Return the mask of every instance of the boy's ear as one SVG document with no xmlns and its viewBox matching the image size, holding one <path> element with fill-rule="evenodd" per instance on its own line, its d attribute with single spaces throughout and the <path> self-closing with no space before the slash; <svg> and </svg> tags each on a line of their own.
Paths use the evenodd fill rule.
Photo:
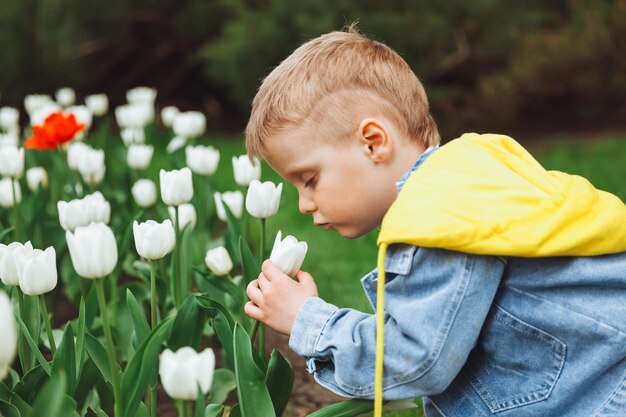
<svg viewBox="0 0 626 417">
<path fill-rule="evenodd" d="M 384 124 L 380 119 L 372 118 L 366 118 L 361 121 L 357 134 L 359 141 L 363 147 L 364 151 L 373 161 L 379 163 L 388 161 L 391 157 L 392 145 L 392 140 L 388 130 Z"/>
</svg>

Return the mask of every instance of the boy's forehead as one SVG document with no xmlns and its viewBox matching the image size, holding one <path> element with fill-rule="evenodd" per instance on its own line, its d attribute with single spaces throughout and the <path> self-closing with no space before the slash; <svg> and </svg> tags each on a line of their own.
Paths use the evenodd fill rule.
<svg viewBox="0 0 626 417">
<path fill-rule="evenodd" d="M 267 138 L 264 145 L 265 150 L 264 156 L 268 164 L 282 176 L 286 178 L 291 175 L 295 174 L 304 169 L 311 163 L 312 156 L 312 152 L 315 148 L 315 140 L 311 137 L 307 137 L 296 129 L 278 133 Z"/>
</svg>

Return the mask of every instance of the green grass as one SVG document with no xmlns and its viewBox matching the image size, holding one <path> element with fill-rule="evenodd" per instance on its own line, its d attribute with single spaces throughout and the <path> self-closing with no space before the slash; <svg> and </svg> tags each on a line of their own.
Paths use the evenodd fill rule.
<svg viewBox="0 0 626 417">
<path fill-rule="evenodd" d="M 368 312 L 373 312 L 362 291 L 359 280 L 363 275 L 375 267 L 377 249 L 376 242 L 377 230 L 356 240 L 346 240 L 333 231 L 328 231 L 313 227 L 311 216 L 299 214 L 297 192 L 293 186 L 285 183 L 279 214 L 268 220 L 268 232 L 273 235 L 279 230 L 308 242 L 309 250 L 303 268 L 311 273 L 315 278 L 321 297 L 337 306 L 354 308 Z M 556 137 L 549 140 L 543 151 L 533 154 L 547 169 L 562 171 L 586 177 L 598 188 L 617 194 L 622 200 L 626 199 L 626 135 L 613 135 L 597 138 L 590 142 L 570 137 Z M 230 157 L 244 153 L 244 147 L 240 140 L 225 138 L 215 138 L 210 141 L 221 150 L 222 154 L 219 170 L 214 179 L 215 187 L 220 190 L 227 190 L 236 188 L 233 177 Z M 424 414 L 421 409 L 391 412 L 384 414 L 388 417 L 420 417 Z M 277 182 L 285 182 L 264 163 L 262 175 L 262 179 Z"/>
</svg>

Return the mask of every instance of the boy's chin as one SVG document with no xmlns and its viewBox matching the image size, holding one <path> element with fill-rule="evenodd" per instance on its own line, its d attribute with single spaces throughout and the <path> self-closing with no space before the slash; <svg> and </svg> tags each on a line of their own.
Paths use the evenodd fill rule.
<svg viewBox="0 0 626 417">
<path fill-rule="evenodd" d="M 333 229 L 336 230 L 339 235 L 345 238 L 350 240 L 358 238 L 368 233 L 368 231 L 357 230 L 352 228 L 341 227 L 337 227 Z"/>
</svg>

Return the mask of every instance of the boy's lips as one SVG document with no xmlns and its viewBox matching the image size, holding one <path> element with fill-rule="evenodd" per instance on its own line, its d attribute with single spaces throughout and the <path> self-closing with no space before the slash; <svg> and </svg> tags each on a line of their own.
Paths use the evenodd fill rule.
<svg viewBox="0 0 626 417">
<path fill-rule="evenodd" d="M 327 230 L 331 229 L 332 227 L 333 226 L 329 223 L 314 223 L 315 226 L 320 226 Z"/>
</svg>

